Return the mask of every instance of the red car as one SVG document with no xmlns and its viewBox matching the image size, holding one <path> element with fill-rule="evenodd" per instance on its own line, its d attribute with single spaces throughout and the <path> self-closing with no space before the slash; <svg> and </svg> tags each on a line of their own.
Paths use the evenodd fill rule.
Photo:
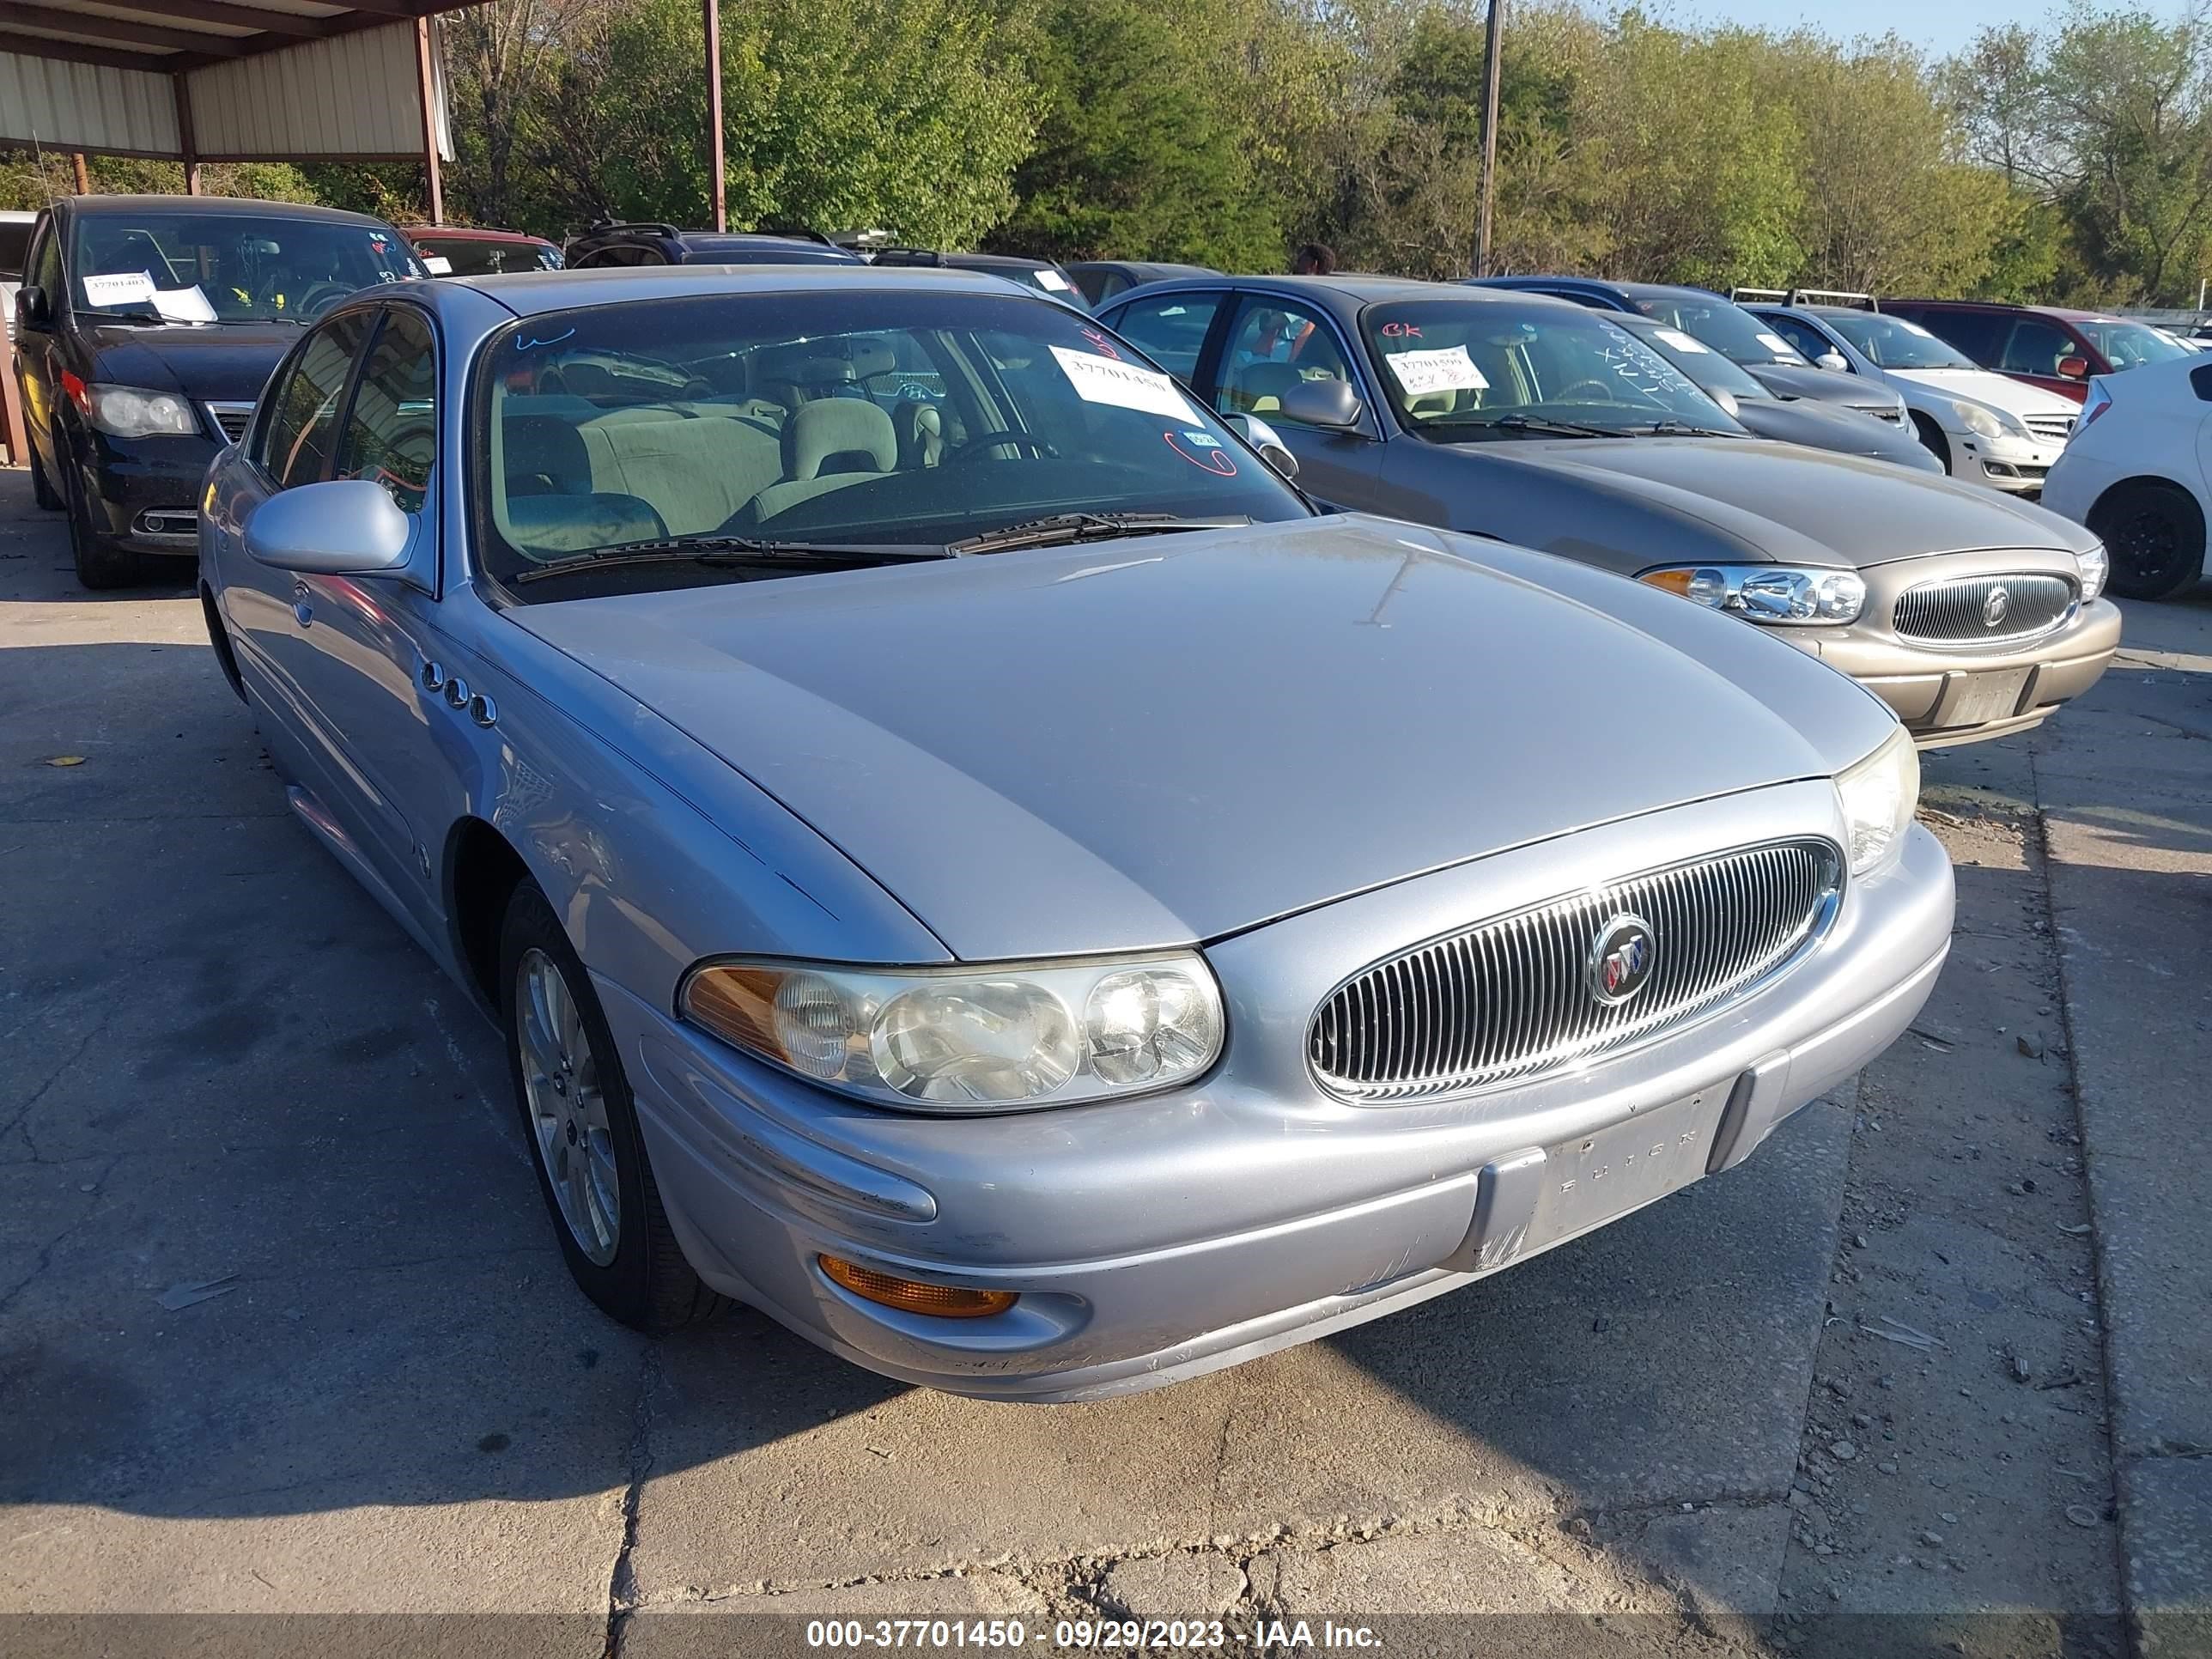
<svg viewBox="0 0 2212 1659">
<path fill-rule="evenodd" d="M 2085 310 L 1960 301 L 1885 300 L 1880 309 L 1923 327 L 1984 368 L 2081 402 L 2090 377 L 2192 356 L 2190 350 L 2159 330 L 2128 319 Z"/>
<path fill-rule="evenodd" d="M 404 232 L 434 276 L 471 276 L 562 268 L 564 262 L 560 248 L 550 240 L 519 232 L 458 226 L 436 225 L 406 228 Z"/>
</svg>

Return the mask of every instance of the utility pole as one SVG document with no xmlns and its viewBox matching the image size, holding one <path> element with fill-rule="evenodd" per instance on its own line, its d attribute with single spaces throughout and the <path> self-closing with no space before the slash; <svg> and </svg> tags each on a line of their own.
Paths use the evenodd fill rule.
<svg viewBox="0 0 2212 1659">
<path fill-rule="evenodd" d="M 708 112 L 713 228 L 720 233 L 727 229 L 722 70 L 718 0 L 703 0 L 708 95 Z"/>
<path fill-rule="evenodd" d="M 1486 31 L 1481 160 L 1480 174 L 1478 220 L 1474 274 L 1479 276 L 1491 274 L 1491 246 L 1496 172 L 1496 151 L 1500 77 L 1500 40 L 1504 0 L 1489 0 Z"/>
<path fill-rule="evenodd" d="M 437 117 L 439 104 L 434 40 L 430 18 L 418 15 L 414 22 L 420 116 L 429 220 L 434 225 L 445 223 L 441 167 Z"/>
<path fill-rule="evenodd" d="M 80 150 L 71 153 L 76 194 L 90 194 L 91 188 L 85 153 Z"/>
</svg>

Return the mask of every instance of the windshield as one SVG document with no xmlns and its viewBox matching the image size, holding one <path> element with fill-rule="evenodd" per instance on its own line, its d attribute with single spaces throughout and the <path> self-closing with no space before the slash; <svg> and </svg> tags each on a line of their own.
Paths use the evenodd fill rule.
<svg viewBox="0 0 2212 1659">
<path fill-rule="evenodd" d="M 1297 494 L 1135 350 L 1066 307 L 1017 295 L 884 292 L 754 294 L 643 300 L 524 319 L 488 349 L 474 428 L 490 516 L 484 562 L 502 582 L 558 558 L 672 537 L 738 536 L 817 544 L 936 547 L 1049 515 L 1139 514 L 1265 522 L 1310 516 Z M 672 565 L 648 573 L 672 583 L 694 578 Z"/>
<path fill-rule="evenodd" d="M 507 272 L 562 269 L 563 261 L 558 251 L 546 243 L 496 241 L 468 238 L 415 237 L 414 246 L 433 274 L 467 276 Z M 445 260 L 447 269 L 439 270 L 436 260 Z"/>
<path fill-rule="evenodd" d="M 1739 365 L 1693 337 L 1676 329 L 1645 323 L 1641 325 L 1628 325 L 1627 331 L 1665 358 L 1708 394 L 1724 392 L 1741 400 L 1775 400 L 1775 394 Z"/>
<path fill-rule="evenodd" d="M 126 216 L 84 213 L 74 219 L 68 258 L 72 304 L 77 311 L 125 320 L 189 322 L 310 321 L 362 287 L 428 273 L 402 236 L 388 227 L 285 216 L 179 212 Z"/>
<path fill-rule="evenodd" d="M 1823 321 L 1881 368 L 1905 370 L 1970 369 L 1978 367 L 1971 359 L 1915 322 L 1873 312 L 1852 311 L 1823 313 Z"/>
<path fill-rule="evenodd" d="M 1753 314 L 1717 296 L 1688 296 L 1636 299 L 1638 310 L 1660 323 L 1688 334 L 1738 363 L 1747 365 L 1778 363 L 1804 366 L 1807 361 L 1790 343 Z"/>
<path fill-rule="evenodd" d="M 1649 347 L 1593 311 L 1547 307 L 1540 322 L 1520 307 L 1474 299 L 1399 302 L 1370 307 L 1362 318 L 1363 331 L 1382 372 L 1377 377 L 1406 427 L 1440 443 L 1530 433 L 1536 422 L 1561 422 L 1595 428 L 1601 435 L 1627 434 L 1670 422 L 1738 434 L 1743 429 L 1680 371 Z"/>
<path fill-rule="evenodd" d="M 2077 321 L 2075 326 L 2118 372 L 2148 364 L 2190 357 L 2196 354 L 2162 331 L 2138 323 L 2113 319 Z"/>
<path fill-rule="evenodd" d="M 23 273 L 29 240 L 33 226 L 31 222 L 0 222 L 0 276 L 10 280 L 20 280 Z"/>
</svg>

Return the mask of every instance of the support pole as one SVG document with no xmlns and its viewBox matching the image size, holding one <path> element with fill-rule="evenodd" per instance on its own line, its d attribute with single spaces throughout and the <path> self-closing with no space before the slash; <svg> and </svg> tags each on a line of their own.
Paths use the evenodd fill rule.
<svg viewBox="0 0 2212 1659">
<path fill-rule="evenodd" d="M 436 110 L 436 89 L 430 19 L 426 15 L 415 20 L 418 81 L 429 217 L 432 223 L 445 222 L 441 159 L 439 155 Z"/>
<path fill-rule="evenodd" d="M 76 194 L 90 194 L 91 190 L 85 153 L 82 151 L 74 151 L 71 156 L 73 166 Z"/>
<path fill-rule="evenodd" d="M 191 117 L 190 89 L 186 75 L 177 74 L 171 76 L 186 194 L 196 196 L 202 193 L 201 174 Z"/>
<path fill-rule="evenodd" d="M 1474 274 L 1479 276 L 1491 275 L 1491 246 L 1496 172 L 1496 142 L 1500 80 L 1500 39 L 1504 0 L 1489 0 L 1486 32 L 1481 155 L 1477 229 Z"/>
<path fill-rule="evenodd" d="M 719 11 L 719 0 L 703 0 L 706 64 L 708 76 L 709 143 L 713 227 L 718 233 L 727 230 L 722 70 Z"/>
</svg>

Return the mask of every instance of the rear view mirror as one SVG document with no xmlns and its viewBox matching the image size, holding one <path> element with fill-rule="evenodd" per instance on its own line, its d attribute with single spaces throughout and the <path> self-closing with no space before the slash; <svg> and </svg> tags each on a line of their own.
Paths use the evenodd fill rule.
<svg viewBox="0 0 2212 1659">
<path fill-rule="evenodd" d="M 18 332 L 27 329 L 45 329 L 51 326 L 51 304 L 43 287 L 27 283 L 19 289 L 15 296 L 15 321 Z"/>
<path fill-rule="evenodd" d="M 2057 373 L 2060 377 L 2074 380 L 2083 380 L 2088 377 L 2089 365 L 2086 358 L 2078 355 L 2069 355 L 2059 359 L 2057 364 Z"/>
<path fill-rule="evenodd" d="M 406 562 L 414 535 L 414 523 L 381 484 L 365 479 L 325 481 L 288 489 L 265 500 L 250 514 L 244 526 L 244 544 L 251 558 L 272 568 L 317 574 L 372 574 L 393 571 Z"/>
<path fill-rule="evenodd" d="M 1279 412 L 1284 420 L 1321 428 L 1346 429 L 1357 427 L 1363 409 L 1359 398 L 1347 382 L 1334 379 L 1303 380 L 1283 389 L 1279 395 Z"/>
</svg>

